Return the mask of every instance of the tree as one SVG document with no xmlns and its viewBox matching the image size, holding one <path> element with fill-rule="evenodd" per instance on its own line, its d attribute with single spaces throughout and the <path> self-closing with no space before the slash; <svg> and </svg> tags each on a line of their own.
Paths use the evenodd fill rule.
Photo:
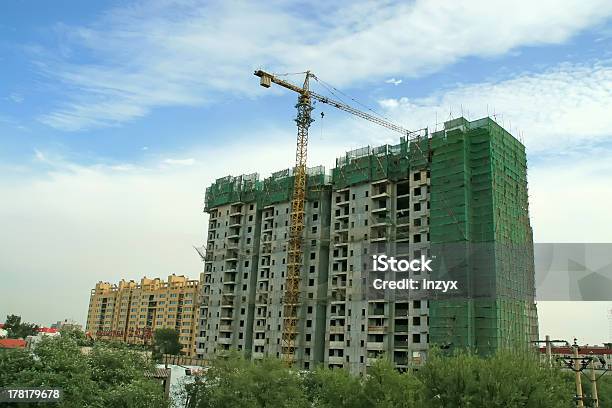
<svg viewBox="0 0 612 408">
<path fill-rule="evenodd" d="M 331 369 L 320 367 L 313 371 L 304 375 L 305 387 L 314 407 L 323 408 L 365 408 L 367 407 L 359 377 L 350 374 L 348 370 L 342 369 Z"/>
<path fill-rule="evenodd" d="M 16 315 L 7 315 L 4 325 L 4 328 L 9 332 L 13 331 L 18 328 L 21 323 L 21 317 Z"/>
<path fill-rule="evenodd" d="M 146 377 L 146 373 L 154 368 L 154 364 L 142 353 L 125 349 L 110 348 L 96 345 L 88 355 L 83 354 L 80 347 L 74 339 L 67 337 L 44 338 L 33 350 L 23 349 L 6 350 L 0 353 L 0 383 L 5 387 L 36 387 L 61 388 L 64 392 L 59 406 L 63 408 L 98 407 L 139 408 L 168 408 L 168 403 L 164 397 L 162 386 L 157 382 Z"/>
<path fill-rule="evenodd" d="M 79 346 L 89 346 L 93 345 L 93 341 L 91 339 L 87 339 L 83 331 L 73 327 L 62 327 L 60 330 L 60 335 L 63 337 L 67 337 L 71 338 L 76 341 Z"/>
<path fill-rule="evenodd" d="M 162 329 L 156 329 L 154 333 L 154 346 L 153 353 L 156 359 L 160 359 L 163 354 L 169 354 L 176 355 L 180 354 L 182 347 L 179 341 L 179 332 L 176 330 L 168 328 Z"/>
<path fill-rule="evenodd" d="M 34 324 L 21 322 L 21 317 L 16 315 L 8 315 L 5 322 L 4 326 L 5 330 L 7 330 L 9 338 L 21 338 L 23 339 L 30 335 L 35 335 L 38 330 L 38 326 Z"/>
<path fill-rule="evenodd" d="M 232 353 L 228 356 L 216 358 L 207 372 L 205 380 L 196 382 L 187 386 L 185 390 L 185 398 L 189 400 L 188 408 L 205 408 L 230 407 L 253 408 L 273 407 L 284 408 L 303 408 L 310 407 L 307 400 L 302 379 L 298 373 L 285 367 L 279 359 L 266 359 L 255 362 L 247 360 L 236 353 Z"/>
<path fill-rule="evenodd" d="M 573 394 L 571 384 L 567 380 L 567 376 L 557 368 L 552 369 L 541 366 L 538 356 L 525 352 L 509 352 L 503 351 L 489 358 L 483 358 L 467 352 L 459 352 L 451 356 L 443 356 L 438 350 L 431 350 L 426 366 L 419 370 L 418 376 L 423 384 L 424 397 L 422 406 L 430 408 L 465 407 L 544 408 L 556 408 L 568 406 Z"/>
<path fill-rule="evenodd" d="M 363 382 L 363 389 L 364 397 L 367 402 L 366 406 L 376 408 L 406 408 L 421 407 L 422 384 L 410 371 L 402 374 L 397 371 L 392 363 L 386 359 L 378 359 L 369 368 L 366 376 Z"/>
<path fill-rule="evenodd" d="M 311 372 L 307 372 L 286 368 L 279 359 L 265 359 L 253 362 L 233 353 L 223 358 L 217 357 L 203 379 L 196 377 L 195 382 L 186 386 L 184 395 L 188 401 L 188 408 L 238 407 L 245 408 L 276 407 L 347 408 L 445 408 L 449 407 L 464 408 L 560 408 L 572 406 L 574 391 L 572 374 L 559 369 L 542 366 L 538 356 L 525 352 L 515 352 L 503 351 L 486 358 L 467 352 L 458 352 L 450 356 L 443 355 L 439 350 L 432 349 L 425 365 L 416 372 L 399 373 L 390 361 L 382 359 L 373 362 L 363 377 L 354 376 L 344 369 L 331 369 L 320 367 Z M 599 392 L 602 404 L 610 394 L 610 383 L 601 378 Z"/>
</svg>

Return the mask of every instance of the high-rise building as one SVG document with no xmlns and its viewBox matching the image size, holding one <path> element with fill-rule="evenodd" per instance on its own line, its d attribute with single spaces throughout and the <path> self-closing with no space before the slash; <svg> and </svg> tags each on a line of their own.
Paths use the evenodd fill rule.
<svg viewBox="0 0 612 408">
<path fill-rule="evenodd" d="M 528 211 L 525 146 L 490 118 L 470 122 L 462 118 L 446 122 L 444 129 L 407 140 L 402 138 L 399 144 L 353 150 L 338 158 L 330 179 L 321 168 L 309 169 L 300 289 L 300 302 L 295 357 L 298 367 L 309 368 L 318 363 L 362 373 L 373 359 L 384 353 L 403 369 L 423 363 L 430 343 L 449 348 L 469 348 L 485 354 L 506 346 L 527 345 L 537 338 L 532 237 Z M 287 170 L 260 181 L 256 175 L 220 178 L 206 190 L 206 209 L 210 217 L 202 290 L 204 295 L 196 354 L 207 357 L 234 347 L 257 359 L 266 355 L 282 357 L 283 294 L 285 282 L 293 176 Z M 454 257 L 461 256 L 460 273 L 471 286 L 461 298 L 411 298 L 370 291 L 368 256 L 385 253 L 413 257 L 448 257 L 448 247 Z M 442 263 L 434 270 L 458 273 Z M 411 278 L 430 278 L 425 272 L 413 272 Z"/>
<path fill-rule="evenodd" d="M 131 344 L 151 344 L 153 334 L 156 329 L 167 328 L 175 329 L 179 334 L 179 341 L 182 346 L 182 354 L 194 355 L 199 311 L 199 280 L 190 280 L 184 276 L 172 275 L 168 276 L 168 280 L 142 278 L 140 282 L 121 280 L 116 286 L 106 282 L 98 282 L 91 291 L 86 330 L 92 338 L 119 341 Z"/>
<path fill-rule="evenodd" d="M 282 351 L 283 293 L 285 283 L 290 203 L 293 178 L 291 170 L 279 171 L 261 183 L 255 175 L 221 178 L 207 190 L 205 207 L 210 216 L 202 285 L 203 302 L 201 311 L 200 336 L 197 340 L 197 354 L 208 357 L 231 348 L 243 350 L 257 359 L 267 355 L 280 357 Z M 304 277 L 301 282 L 300 335 L 296 348 L 297 356 L 306 368 L 323 359 L 328 258 L 329 251 L 330 187 L 323 167 L 308 169 L 308 204 L 305 210 Z"/>
</svg>

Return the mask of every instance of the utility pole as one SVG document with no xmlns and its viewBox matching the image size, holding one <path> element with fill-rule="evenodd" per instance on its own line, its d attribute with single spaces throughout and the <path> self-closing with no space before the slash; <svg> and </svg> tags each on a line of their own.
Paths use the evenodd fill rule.
<svg viewBox="0 0 612 408">
<path fill-rule="evenodd" d="M 575 378 L 576 386 L 576 390 L 577 408 L 584 408 L 583 395 L 581 379 L 581 375 L 578 352 L 578 347 L 575 340 L 573 347 L 572 345 L 573 350 Z"/>
<path fill-rule="evenodd" d="M 577 339 L 574 339 L 574 343 L 571 347 L 572 351 L 572 356 L 557 357 L 557 360 L 563 361 L 565 367 L 575 372 L 576 394 L 575 399 L 577 408 L 585 408 L 584 401 L 586 400 L 590 407 L 600 408 L 597 387 L 597 381 L 609 371 L 603 358 L 599 356 L 599 361 L 602 366 L 599 370 L 595 368 L 595 362 L 596 358 L 591 351 L 589 356 L 585 356 L 579 357 L 579 348 L 577 343 Z M 581 372 L 590 367 L 590 374 L 585 373 L 585 378 L 592 383 L 591 388 L 593 394 L 586 399 L 583 393 L 581 378 Z M 596 370 L 604 371 L 598 377 Z"/>
<path fill-rule="evenodd" d="M 549 368 L 550 367 L 552 367 L 552 349 L 551 345 L 550 336 L 548 335 L 545 336 L 546 348 L 546 354 Z"/>
<path fill-rule="evenodd" d="M 590 380 L 592 384 L 592 398 L 594 402 L 594 408 L 599 408 L 600 406 L 598 397 L 597 384 L 597 376 L 596 378 L 594 359 L 591 359 L 590 364 Z"/>
</svg>

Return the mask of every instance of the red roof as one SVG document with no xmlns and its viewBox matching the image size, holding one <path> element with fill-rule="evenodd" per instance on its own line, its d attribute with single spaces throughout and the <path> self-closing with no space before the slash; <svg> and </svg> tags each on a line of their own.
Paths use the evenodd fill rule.
<svg viewBox="0 0 612 408">
<path fill-rule="evenodd" d="M 4 327 L 4 323 L 0 323 L 0 328 L 3 328 Z"/>
<path fill-rule="evenodd" d="M 586 355 L 590 354 L 599 355 L 603 355 L 612 354 L 612 348 L 598 347 L 590 347 L 579 347 L 579 355 Z M 565 354 L 569 355 L 573 354 L 573 350 L 568 347 L 551 347 L 551 354 Z M 539 349 L 541 353 L 546 353 L 546 349 L 547 348 L 543 347 Z"/>
<path fill-rule="evenodd" d="M 0 348 L 25 348 L 27 344 L 25 340 L 19 339 L 0 339 Z"/>
<path fill-rule="evenodd" d="M 39 329 L 38 327 L 38 332 L 41 333 L 54 333 L 58 332 L 58 330 L 54 328 L 52 328 L 40 327 Z"/>
</svg>

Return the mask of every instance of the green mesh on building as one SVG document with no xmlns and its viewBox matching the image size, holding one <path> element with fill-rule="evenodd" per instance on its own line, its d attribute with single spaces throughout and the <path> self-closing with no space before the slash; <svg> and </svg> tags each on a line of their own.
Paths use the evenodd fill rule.
<svg viewBox="0 0 612 408">
<path fill-rule="evenodd" d="M 205 190 L 205 211 L 220 206 L 238 202 L 249 203 L 255 202 L 265 206 L 278 203 L 291 201 L 293 191 L 294 177 L 291 169 L 287 169 L 273 173 L 270 177 L 260 181 L 257 173 L 235 177 L 229 176 L 218 179 Z M 330 180 L 326 174 L 323 166 L 307 168 L 307 200 L 314 200 L 319 197 L 321 191 L 331 189 Z"/>
<path fill-rule="evenodd" d="M 206 188 L 205 197 L 205 203 L 204 210 L 207 211 L 215 207 L 237 202 L 253 202 L 257 200 L 262 187 L 262 182 L 260 181 L 257 173 L 252 174 L 237 176 L 238 177 L 228 176 L 218 179 L 210 186 Z"/>
<path fill-rule="evenodd" d="M 264 180 L 262 190 L 260 195 L 261 199 L 261 204 L 265 206 L 283 202 L 290 202 L 292 197 L 295 178 L 291 169 L 287 169 L 272 174 L 272 175 Z M 325 168 L 322 166 L 307 168 L 307 192 L 306 197 L 307 201 L 315 200 L 320 196 L 320 192 L 325 189 L 328 190 L 332 187 L 329 184 L 329 178 L 325 173 Z"/>
<path fill-rule="evenodd" d="M 445 130 L 432 134 L 430 233 L 432 247 L 452 243 L 465 246 L 466 253 L 475 245 L 488 248 L 489 254 L 475 259 L 470 258 L 466 270 L 470 281 L 484 282 L 493 287 L 496 298 L 480 298 L 476 295 L 466 300 L 430 300 L 430 342 L 470 348 L 486 355 L 505 345 L 528 347 L 530 341 L 537 339 L 537 318 L 534 300 L 532 233 L 528 216 L 527 178 L 525 149 L 521 143 L 488 117 L 471 123 L 460 117 L 445 124 Z"/>
<path fill-rule="evenodd" d="M 343 156 L 336 159 L 336 166 L 332 171 L 332 182 L 335 189 L 340 189 L 359 184 L 373 182 L 379 180 L 388 179 L 393 181 L 407 179 L 411 171 L 427 168 L 428 163 L 427 156 L 430 148 L 426 130 L 411 135 L 410 140 L 402 137 L 398 145 L 384 145 L 376 147 L 366 147 L 350 151 Z"/>
</svg>

